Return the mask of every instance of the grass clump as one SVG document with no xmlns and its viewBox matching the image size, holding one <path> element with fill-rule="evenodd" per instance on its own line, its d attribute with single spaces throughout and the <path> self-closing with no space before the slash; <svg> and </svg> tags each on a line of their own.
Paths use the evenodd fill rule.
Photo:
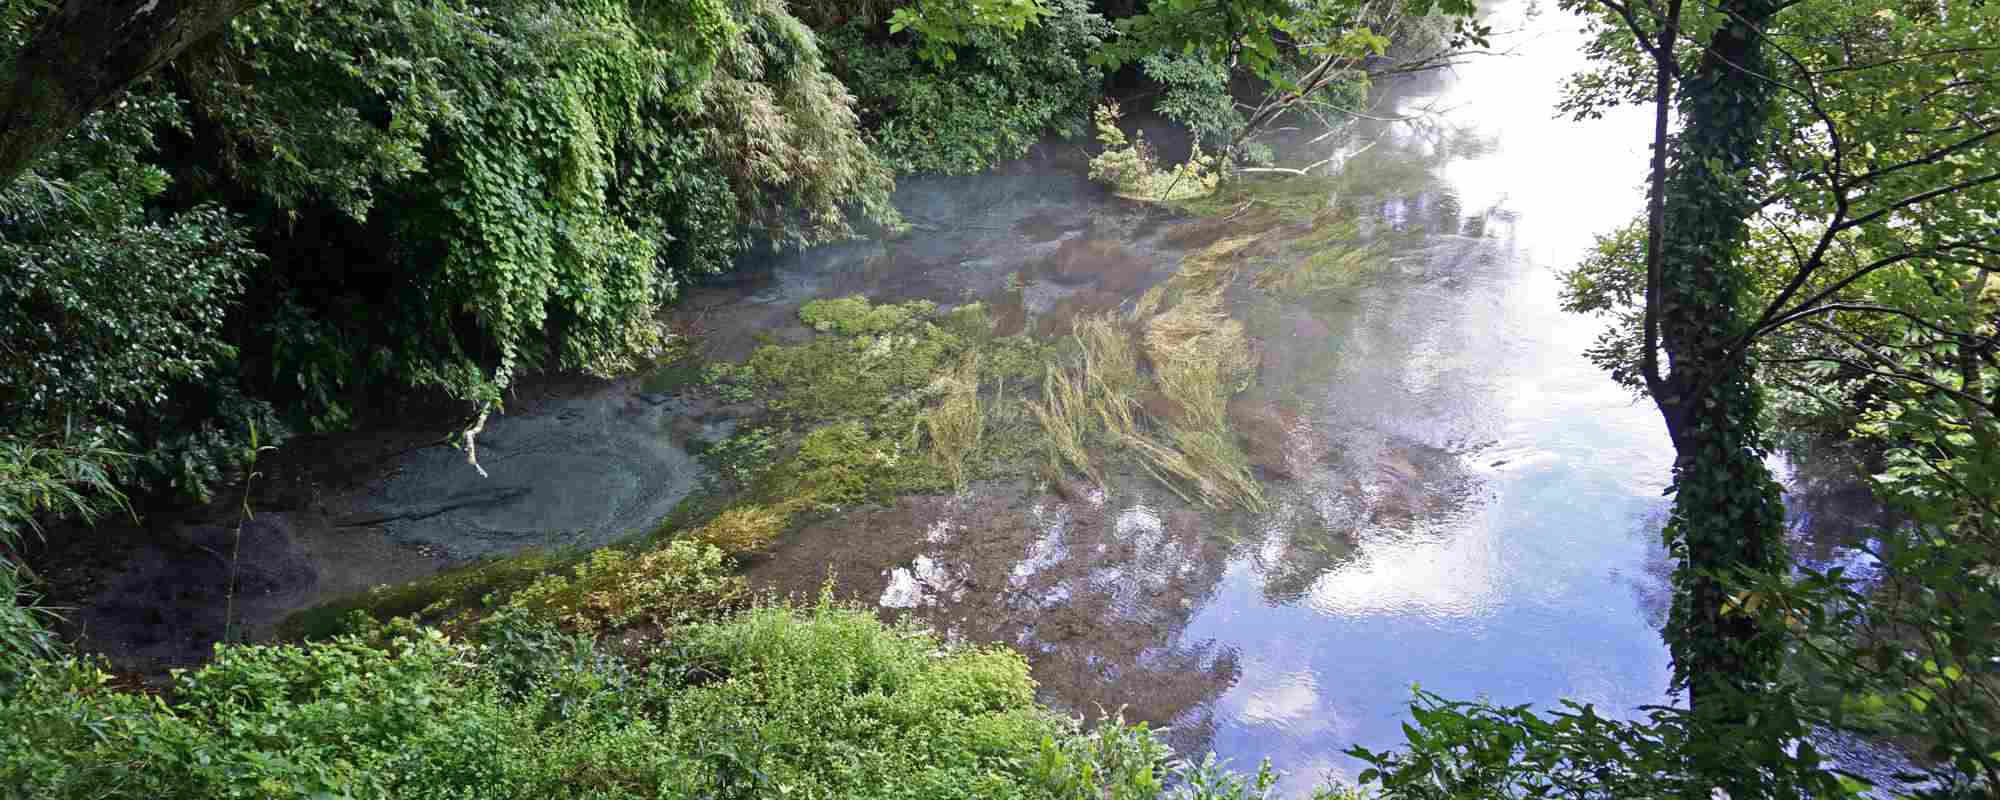
<svg viewBox="0 0 2000 800">
<path fill-rule="evenodd" d="M 924 412 L 922 421 L 930 443 L 932 459 L 945 469 L 957 489 L 963 492 L 967 483 L 966 458 L 979 444 L 985 432 L 985 413 L 979 394 L 979 358 L 974 354 L 964 359 L 958 368 L 940 377 L 931 388 L 943 398 L 937 405 Z"/>
<path fill-rule="evenodd" d="M 1072 339 L 1079 363 L 1072 369 L 1051 362 L 1045 370 L 1041 403 L 1029 403 L 1030 411 L 1039 424 L 1058 463 L 1065 463 L 1100 486 L 1104 485 L 1103 474 L 1092 453 L 1101 442 L 1139 434 L 1137 393 L 1143 385 L 1130 332 L 1115 313 L 1079 316 L 1073 323 Z"/>
<path fill-rule="evenodd" d="M 1043 401 L 1038 404 L 1031 402 L 1029 408 L 1045 433 L 1052 454 L 1058 462 L 1065 463 L 1101 487 L 1105 482 L 1092 457 L 1092 405 L 1085 378 L 1055 364 L 1049 364 L 1043 386 Z"/>
<path fill-rule="evenodd" d="M 1159 385 L 1182 411 L 1183 418 L 1166 421 L 1203 428 L 1223 428 L 1227 399 L 1249 386 L 1255 367 L 1243 326 L 1224 311 L 1219 293 L 1205 292 L 1191 296 L 1145 323 L 1144 344 Z"/>
<path fill-rule="evenodd" d="M 1256 364 L 1241 323 L 1224 312 L 1219 290 L 1193 294 L 1145 323 L 1144 344 L 1159 388 L 1170 402 L 1162 405 L 1170 410 L 1157 420 L 1158 437 L 1127 437 L 1142 456 L 1144 465 L 1165 483 L 1192 486 L 1194 495 L 1207 505 L 1261 510 L 1265 504 L 1261 489 L 1227 422 L 1227 400 L 1247 388 L 1254 378 Z"/>
<path fill-rule="evenodd" d="M 1221 239 L 1185 256 L 1175 273 L 1165 284 L 1169 291 L 1188 295 L 1220 292 L 1234 282 L 1248 251 L 1261 242 L 1258 234 Z"/>
<path fill-rule="evenodd" d="M 508 598 L 506 605 L 581 631 L 594 632 L 646 623 L 667 627 L 694 621 L 734 602 L 746 592 L 742 578 L 730 574 L 732 568 L 722 550 L 710 542 L 681 540 L 637 555 L 615 548 L 598 549 L 568 572 L 547 574 Z"/>
<path fill-rule="evenodd" d="M 1191 486 L 1204 504 L 1263 510 L 1264 494 L 1228 423 L 1228 401 L 1250 386 L 1257 369 L 1243 325 L 1223 311 L 1220 291 L 1196 293 L 1146 322 L 1146 358 L 1152 362 L 1152 373 L 1171 411 L 1154 420 L 1159 436 L 1126 436 L 1148 470 L 1168 486 Z"/>
<path fill-rule="evenodd" d="M 1301 299 L 1352 291 L 1363 278 L 1380 271 L 1386 263 L 1386 249 L 1381 241 L 1363 241 L 1355 224 L 1327 222 L 1308 235 L 1286 244 L 1286 256 L 1257 274 L 1251 281 L 1257 288 L 1290 298 Z"/>
<path fill-rule="evenodd" d="M 1131 344 L 1131 336 L 1114 313 L 1081 317 L 1074 323 L 1074 335 L 1081 351 L 1084 383 L 1094 388 L 1091 406 L 1100 422 L 1107 430 L 1127 436 L 1137 432 L 1137 422 L 1133 412 L 1138 407 L 1137 394 L 1142 384 L 1136 354 Z"/>
<path fill-rule="evenodd" d="M 1252 383 L 1256 366 L 1243 325 L 1225 313 L 1216 269 L 1196 263 L 1193 280 L 1143 297 L 1133 316 L 1151 373 L 1141 374 L 1132 329 L 1115 314 L 1087 315 L 1076 320 L 1072 337 L 1076 354 L 1073 365 L 1050 364 L 1046 369 L 1041 402 L 1029 404 L 1056 467 L 1066 466 L 1103 487 L 1105 466 L 1095 454 L 1112 446 L 1127 448 L 1136 458 L 1139 466 L 1188 501 L 1219 507 L 1264 508 L 1263 493 L 1227 421 L 1227 401 Z M 1151 393 L 1162 401 L 1149 404 L 1140 398 Z M 1210 287 L 1196 292 L 1187 285 Z"/>
</svg>

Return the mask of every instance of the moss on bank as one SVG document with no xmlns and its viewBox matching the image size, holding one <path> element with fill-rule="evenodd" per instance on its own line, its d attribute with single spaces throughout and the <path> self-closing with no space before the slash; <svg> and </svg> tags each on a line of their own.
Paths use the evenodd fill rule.
<svg viewBox="0 0 2000 800">
<path fill-rule="evenodd" d="M 497 558 L 484 559 L 449 569 L 424 579 L 392 586 L 383 586 L 294 613 L 279 626 L 278 636 L 289 639 L 321 639 L 347 632 L 357 611 L 380 621 L 402 616 L 442 622 L 468 609 L 482 608 L 484 598 L 508 596 L 549 574 L 580 561 L 577 553 L 532 549 Z"/>
</svg>

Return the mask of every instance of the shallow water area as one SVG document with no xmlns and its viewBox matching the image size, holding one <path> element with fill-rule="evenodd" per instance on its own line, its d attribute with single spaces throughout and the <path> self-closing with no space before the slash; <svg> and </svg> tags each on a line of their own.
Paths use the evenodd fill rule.
<svg viewBox="0 0 2000 800">
<path fill-rule="evenodd" d="M 1267 757 L 1288 776 L 1281 793 L 1300 796 L 1326 777 L 1351 781 L 1360 765 L 1340 751 L 1398 745 L 1413 684 L 1450 698 L 1544 705 L 1573 698 L 1614 716 L 1668 700 L 1669 658 L 1657 632 L 1669 606 L 1668 563 L 1658 543 L 1672 450 L 1657 416 L 1582 356 L 1603 325 L 1559 310 L 1557 272 L 1639 211 L 1650 122 L 1635 111 L 1581 123 L 1552 116 L 1562 79 L 1583 65 L 1574 17 L 1519 1 L 1492 5 L 1498 55 L 1386 85 L 1375 115 L 1328 139 L 1311 129 L 1278 134 L 1271 141 L 1288 165 L 1327 163 L 1312 176 L 1247 178 L 1260 205 L 1221 197 L 1197 216 L 1119 198 L 1083 178 L 1084 166 L 1065 155 L 1012 163 L 994 175 L 903 179 L 895 198 L 910 228 L 901 235 L 747 259 L 741 271 L 686 292 L 668 319 L 700 352 L 649 376 L 557 386 L 490 418 L 478 441 L 479 470 L 435 431 L 344 458 L 342 480 L 260 513 L 247 539 L 259 562 L 246 619 L 260 633 L 294 610 L 479 558 L 534 548 L 589 548 L 653 530 L 690 496 L 698 506 L 717 476 L 693 452 L 783 415 L 703 387 L 702 365 L 743 365 L 761 346 L 815 341 L 799 310 L 815 298 L 984 306 L 995 336 L 1047 343 L 1069 339 L 1079 320 L 1119 318 L 1149 377 L 1159 372 L 1139 321 L 1151 290 L 1185 278 L 1219 285 L 1219 312 L 1241 328 L 1253 374 L 1219 412 L 1259 489 L 1253 502 L 1205 504 L 1186 480 L 1168 484 L 1129 453 L 1100 453 L 1100 482 L 1041 452 L 959 491 L 798 513 L 796 528 L 746 565 L 753 586 L 807 597 L 825 588 L 966 642 L 1011 645 L 1030 660 L 1046 701 L 1073 713 L 1155 723 L 1186 754 L 1212 749 L 1242 770 Z M 238 545 L 233 512 L 181 530 L 163 546 L 134 530 L 139 556 L 78 590 L 107 647 L 177 665 L 201 659 L 228 624 L 220 591 L 189 599 L 186 585 L 241 581 L 220 554 Z M 1795 550 L 1814 563 L 1861 563 L 1850 543 L 1873 506 L 1836 473 L 1792 472 Z M 1155 422 L 1189 413 L 1155 392 L 1136 401 Z M 198 627 L 148 607 L 177 602 L 198 607 Z M 326 450 L 354 450 L 354 438 L 327 437 Z M 1855 759 L 1871 758 L 1866 745 L 1836 742 Z"/>
<path fill-rule="evenodd" d="M 862 294 L 879 301 L 925 298 L 950 306 L 1018 286 L 1032 329 L 1064 334 L 1077 306 L 1126 310 L 1185 256 L 1244 233 L 1267 234 L 1236 257 L 1248 278 L 1229 281 L 1227 311 L 1245 324 L 1258 356 L 1255 384 L 1231 403 L 1231 419 L 1263 484 L 1269 506 L 1256 512 L 1207 510 L 1143 474 L 1113 472 L 1101 488 L 1078 478 L 977 484 L 961 495 L 912 497 L 811 521 L 750 568 L 754 585 L 806 594 L 824 585 L 968 641 L 1008 643 L 1028 654 L 1048 700 L 1079 714 L 1114 713 L 1171 727 L 1178 747 L 1213 750 L 1245 769 L 1266 756 L 1288 773 L 1285 794 L 1302 794 L 1325 777 L 1352 780 L 1359 765 L 1340 750 L 1396 746 L 1413 685 L 1450 697 L 1545 705 L 1571 698 L 1616 716 L 1668 700 L 1669 657 L 1657 633 L 1668 606 L 1668 563 L 1657 541 L 1672 450 L 1656 414 L 1581 356 L 1603 323 L 1559 310 L 1557 272 L 1641 209 L 1649 121 L 1635 110 L 1584 123 L 1553 117 L 1562 79 L 1583 65 L 1574 18 L 1512 2 L 1492 8 L 1499 55 L 1390 86 L 1381 116 L 1419 116 L 1409 123 L 1358 122 L 1349 134 L 1317 141 L 1309 130 L 1275 143 L 1288 164 L 1331 160 L 1326 177 L 1264 183 L 1267 192 L 1298 192 L 1328 212 L 1277 227 L 1225 209 L 1209 219 L 1174 218 L 1116 199 L 1073 178 L 1023 176 L 912 180 L 897 196 L 916 228 L 903 238 L 776 258 L 759 282 L 690 297 L 718 333 L 707 355 L 741 359 L 758 338 L 785 342 L 809 335 L 793 314 L 804 299 Z M 1371 256 L 1332 260 L 1361 242 Z M 1796 536 L 1817 542 L 1807 514 Z"/>
</svg>

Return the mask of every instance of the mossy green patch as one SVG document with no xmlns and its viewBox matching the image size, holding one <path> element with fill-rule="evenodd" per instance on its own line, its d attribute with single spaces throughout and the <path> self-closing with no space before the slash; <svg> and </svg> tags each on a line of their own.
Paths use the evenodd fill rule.
<svg viewBox="0 0 2000 800">
<path fill-rule="evenodd" d="M 981 380 L 1019 387 L 1040 381 L 1046 365 L 1065 341 L 1059 340 L 1054 342 L 1023 333 L 992 339 L 981 350 Z"/>
<path fill-rule="evenodd" d="M 648 393 L 670 394 L 701 383 L 703 376 L 699 366 L 687 359 L 663 364 L 646 373 L 641 382 L 641 390 Z"/>
<path fill-rule="evenodd" d="M 694 443 L 691 448 L 708 468 L 714 480 L 730 487 L 740 487 L 750 485 L 774 464 L 782 445 L 783 431 L 760 425 L 739 430 L 719 441 Z"/>
<path fill-rule="evenodd" d="M 850 421 L 817 428 L 804 437 L 795 458 L 775 473 L 773 484 L 759 494 L 783 496 L 793 502 L 818 507 L 845 507 L 872 500 L 885 500 L 899 495 L 948 489 L 952 483 L 942 468 L 928 461 L 918 447 L 914 426 L 904 435 L 884 435 L 873 432 L 859 422 Z"/>
<path fill-rule="evenodd" d="M 907 412 L 913 395 L 928 386 L 941 368 L 956 362 L 969 346 L 965 339 L 940 327 L 930 319 L 934 312 L 910 313 L 892 328 L 847 335 L 821 336 L 800 345 L 767 345 L 757 350 L 746 365 L 769 409 L 783 417 L 808 424 L 853 420 L 881 420 L 895 412 Z"/>
<path fill-rule="evenodd" d="M 286 638 L 320 639 L 348 632 L 347 618 L 358 610 L 379 621 L 403 616 L 441 622 L 483 606 L 485 597 L 503 597 L 528 586 L 543 576 L 576 563 L 584 557 L 580 554 L 566 551 L 529 550 L 500 558 L 478 561 L 441 572 L 430 577 L 395 586 L 385 586 L 294 613 L 279 626 L 279 633 Z"/>
<path fill-rule="evenodd" d="M 674 336 L 650 370 L 646 371 L 641 380 L 641 390 L 650 393 L 672 393 L 701 383 L 703 379 L 701 365 L 691 341 L 685 337 Z"/>
<path fill-rule="evenodd" d="M 831 332 L 847 336 L 885 333 L 900 328 L 915 319 L 928 319 L 936 314 L 936 305 L 925 301 L 902 304 L 875 304 L 863 297 L 858 295 L 841 298 L 810 301 L 801 307 L 798 314 L 802 321 L 823 333 Z"/>
<path fill-rule="evenodd" d="M 985 304 L 976 302 L 958 306 L 943 316 L 939 324 L 947 331 L 969 342 L 982 343 L 993 334 L 995 323 Z"/>
</svg>

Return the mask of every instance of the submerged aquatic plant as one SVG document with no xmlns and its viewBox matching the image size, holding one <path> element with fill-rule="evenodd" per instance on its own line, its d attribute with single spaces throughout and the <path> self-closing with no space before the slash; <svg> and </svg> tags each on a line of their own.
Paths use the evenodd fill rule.
<svg viewBox="0 0 2000 800">
<path fill-rule="evenodd" d="M 985 413 L 979 398 L 979 356 L 975 353 L 964 358 L 957 368 L 939 377 L 931 386 L 942 398 L 938 405 L 925 411 L 921 419 L 930 439 L 933 458 L 949 472 L 956 490 L 964 491 L 967 481 L 966 458 L 984 437 Z"/>
<path fill-rule="evenodd" d="M 1219 289 L 1189 295 L 1178 304 L 1146 321 L 1144 342 L 1157 384 L 1169 400 L 1170 417 L 1156 420 L 1163 435 L 1154 440 L 1133 437 L 1132 445 L 1146 458 L 1148 469 L 1165 482 L 1168 475 L 1194 487 L 1202 502 L 1217 506 L 1236 506 L 1254 510 L 1264 508 L 1263 492 L 1227 423 L 1227 400 L 1247 388 L 1254 376 L 1256 363 L 1241 323 L 1225 313 Z"/>
<path fill-rule="evenodd" d="M 1133 454 L 1141 468 L 1188 501 L 1219 507 L 1264 508 L 1263 492 L 1226 421 L 1227 399 L 1246 388 L 1254 375 L 1255 362 L 1242 325 L 1223 310 L 1219 288 L 1185 295 L 1165 311 L 1143 317 L 1141 338 L 1152 375 L 1141 374 L 1132 328 L 1114 313 L 1080 316 L 1072 326 L 1078 364 L 1047 366 L 1041 402 L 1028 404 L 1043 431 L 1056 467 L 1066 464 L 1100 486 L 1105 485 L 1099 458 L 1093 457 L 1094 444 L 1122 446 Z M 1153 409 L 1139 399 L 1149 393 L 1165 399 Z"/>
<path fill-rule="evenodd" d="M 1028 402 L 1030 410 L 1046 434 L 1053 455 L 1058 461 L 1067 463 L 1100 487 L 1104 485 L 1103 477 L 1094 464 L 1090 453 L 1091 423 L 1092 416 L 1086 381 L 1080 376 L 1073 377 L 1070 370 L 1051 363 L 1047 369 L 1043 385 L 1043 403 Z"/>
<path fill-rule="evenodd" d="M 1073 334 L 1083 353 L 1083 384 L 1093 390 L 1091 406 L 1106 429 L 1124 436 L 1138 432 L 1134 410 L 1138 407 L 1137 394 L 1142 384 L 1136 357 L 1129 333 L 1113 312 L 1080 317 L 1073 324 Z"/>
<path fill-rule="evenodd" d="M 1189 295 L 1170 309 L 1149 319 L 1145 325 L 1145 346 L 1157 380 L 1166 394 L 1184 410 L 1184 423 L 1198 427 L 1223 428 L 1227 399 L 1247 387 L 1255 366 L 1243 326 L 1222 308 L 1222 297 L 1216 290 Z"/>
<path fill-rule="evenodd" d="M 1388 260 L 1381 242 L 1358 241 L 1352 225 L 1334 225 L 1329 230 L 1291 243 L 1288 249 L 1293 256 L 1261 271 L 1251 281 L 1258 288 L 1291 298 L 1302 298 L 1352 290 L 1361 278 L 1379 272 Z"/>
</svg>

